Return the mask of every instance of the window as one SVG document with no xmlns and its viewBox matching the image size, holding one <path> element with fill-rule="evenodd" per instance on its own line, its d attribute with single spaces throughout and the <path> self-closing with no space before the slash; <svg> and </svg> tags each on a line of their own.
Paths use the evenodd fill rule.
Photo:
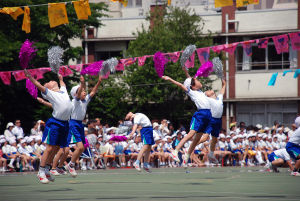
<svg viewBox="0 0 300 201">
<path fill-rule="evenodd" d="M 110 59 L 108 58 L 115 57 L 119 57 L 123 56 L 121 54 L 122 50 L 118 51 L 112 51 L 100 52 L 96 52 L 95 57 L 95 59 L 96 61 Z"/>
<path fill-rule="evenodd" d="M 297 59 L 297 52 L 291 48 L 291 44 L 288 53 L 277 54 L 276 49 L 273 42 L 269 39 L 268 47 L 264 49 L 265 48 L 258 48 L 258 46 L 256 43 L 252 43 L 252 55 L 248 57 L 246 53 L 245 53 L 241 44 L 236 48 L 236 63 L 237 71 L 256 70 L 275 70 L 282 69 L 295 68 L 296 67 Z"/>
<path fill-rule="evenodd" d="M 127 7 L 124 8 L 133 8 L 142 7 L 142 0 L 128 0 Z M 123 4 L 121 4 L 122 6 L 123 8 Z"/>
</svg>

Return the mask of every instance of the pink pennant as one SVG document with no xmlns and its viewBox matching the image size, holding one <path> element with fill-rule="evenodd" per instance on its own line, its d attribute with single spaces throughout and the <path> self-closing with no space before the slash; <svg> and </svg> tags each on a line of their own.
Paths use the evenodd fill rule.
<svg viewBox="0 0 300 201">
<path fill-rule="evenodd" d="M 11 71 L 7 71 L 5 72 L 0 72 L 0 76 L 4 84 L 9 85 L 11 84 Z"/>
<path fill-rule="evenodd" d="M 118 64 L 115 68 L 116 71 L 124 71 L 124 63 L 123 65 L 120 61 L 120 59 Z"/>
<path fill-rule="evenodd" d="M 26 88 L 30 95 L 34 97 L 36 100 L 38 92 L 38 91 L 36 86 L 28 79 L 26 79 Z"/>
<path fill-rule="evenodd" d="M 189 68 L 193 68 L 194 66 L 195 52 L 191 55 L 193 56 L 189 56 L 191 57 L 186 61 L 185 66 L 185 67 Z"/>
<path fill-rule="evenodd" d="M 289 33 L 289 38 L 290 36 L 291 43 L 293 50 L 298 50 L 299 52 L 300 48 L 300 32 L 296 33 Z"/>
<path fill-rule="evenodd" d="M 73 73 L 67 66 L 60 66 L 59 73 L 60 74 L 64 77 L 74 74 Z"/>
<path fill-rule="evenodd" d="M 50 72 L 51 70 L 51 68 L 39 68 L 37 69 L 29 69 L 28 71 L 31 75 L 31 76 L 37 80 L 42 79 L 44 78 L 43 74 L 47 72 Z"/>
<path fill-rule="evenodd" d="M 258 44 L 258 48 L 267 48 L 268 44 L 269 38 L 264 38 L 260 39 L 256 39 L 256 43 Z"/>
<path fill-rule="evenodd" d="M 82 64 L 78 64 L 74 65 L 69 65 L 70 68 L 78 72 L 80 72 L 81 68 L 82 68 Z"/>
<path fill-rule="evenodd" d="M 200 67 L 197 71 L 194 77 L 196 78 L 199 77 L 208 77 L 209 75 L 213 70 L 213 63 L 211 61 L 207 61 L 207 62 L 200 66 Z"/>
<path fill-rule="evenodd" d="M 245 52 L 247 56 L 252 56 L 252 52 L 253 54 L 252 49 L 252 43 L 255 41 L 253 40 L 248 40 L 250 41 L 246 41 L 242 42 L 242 44 L 244 51 Z"/>
<path fill-rule="evenodd" d="M 239 43 L 240 42 L 235 42 L 237 43 L 225 44 L 224 47 L 224 51 L 227 52 L 232 55 L 233 54 L 234 54 L 236 48 Z"/>
<path fill-rule="evenodd" d="M 163 53 L 163 54 L 168 60 L 169 61 L 173 61 L 171 62 L 176 63 L 178 60 L 180 56 L 180 51 L 176 51 L 178 52 L 167 53 Z"/>
<path fill-rule="evenodd" d="M 21 80 L 26 79 L 26 78 L 25 74 L 23 70 L 19 70 L 17 71 L 13 71 L 12 73 L 16 81 L 20 81 Z"/>
<path fill-rule="evenodd" d="M 288 36 L 285 34 L 286 35 L 273 36 L 272 38 L 274 42 L 277 53 L 278 54 L 280 54 L 284 52 L 289 52 Z"/>
<path fill-rule="evenodd" d="M 219 54 L 225 47 L 223 46 L 225 45 L 220 45 L 216 46 L 213 46 L 212 49 L 213 51 Z"/>
<path fill-rule="evenodd" d="M 203 64 L 209 60 L 210 54 L 210 48 L 208 47 L 204 48 L 200 48 L 196 49 L 199 60 L 201 64 Z"/>
<path fill-rule="evenodd" d="M 138 66 L 143 66 L 144 65 L 146 60 L 149 56 L 148 55 L 144 55 L 146 56 L 138 57 Z"/>
<path fill-rule="evenodd" d="M 131 65 L 135 63 L 137 58 L 128 58 L 124 59 L 120 59 L 121 63 L 125 66 L 127 66 Z"/>
</svg>

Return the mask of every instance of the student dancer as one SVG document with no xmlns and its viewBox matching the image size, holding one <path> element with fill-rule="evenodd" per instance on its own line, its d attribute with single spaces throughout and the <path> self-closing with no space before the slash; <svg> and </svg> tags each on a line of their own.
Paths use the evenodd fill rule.
<svg viewBox="0 0 300 201">
<path fill-rule="evenodd" d="M 278 167 L 289 167 L 292 172 L 294 168 L 291 162 L 293 162 L 292 161 L 289 154 L 287 152 L 285 148 L 277 150 L 268 155 L 269 165 L 268 163 L 269 168 L 268 170 L 275 172 L 279 172 L 277 168 Z"/>
<path fill-rule="evenodd" d="M 44 184 L 49 183 L 49 181 L 54 181 L 54 178 L 52 178 L 49 171 L 51 162 L 52 162 L 55 155 L 60 147 L 66 147 L 69 127 L 68 121 L 72 111 L 72 106 L 66 87 L 65 83 L 63 82 L 63 78 L 59 73 L 58 76 L 59 81 L 60 89 L 57 82 L 53 81 L 47 82 L 44 86 L 30 75 L 26 69 L 24 71 L 26 76 L 38 89 L 38 90 L 42 92 L 42 96 L 46 99 L 52 104 L 53 110 L 52 117 L 47 121 L 43 135 L 43 141 L 47 144 L 46 149 L 43 154 L 40 165 L 38 175 L 39 181 Z"/>
<path fill-rule="evenodd" d="M 199 134 L 194 137 L 192 144 L 190 146 L 190 150 L 194 150 L 200 139 L 203 133 L 210 133 L 211 129 L 210 126 L 211 114 L 210 107 L 210 102 L 205 94 L 201 91 L 202 85 L 200 81 L 195 78 L 191 78 L 188 73 L 186 69 L 184 69 L 187 77 L 189 77 L 184 81 L 184 85 L 178 82 L 167 76 L 162 76 L 163 79 L 171 82 L 179 87 L 185 91 L 189 95 L 191 99 L 195 104 L 198 110 L 194 114 L 191 121 L 190 126 L 190 130 L 188 134 L 184 137 L 176 147 L 176 149 L 170 154 L 175 161 L 179 162 L 178 153 L 181 147 L 191 138 L 197 133 Z M 187 158 L 182 159 L 186 160 Z"/>
<path fill-rule="evenodd" d="M 144 163 L 143 167 L 145 171 L 150 172 L 151 172 L 149 162 L 149 157 L 151 149 L 151 146 L 156 143 L 154 143 L 153 132 L 152 124 L 147 116 L 141 113 L 134 113 L 130 112 L 126 115 L 125 120 L 128 120 L 133 121 L 134 126 L 133 127 L 131 133 L 129 134 L 129 138 L 132 138 L 139 126 L 141 127 L 140 134 L 141 132 L 141 137 L 144 145 L 138 154 L 137 159 L 134 164 L 134 167 L 139 171 L 141 171 L 140 164 L 140 162 L 144 154 Z"/>
</svg>

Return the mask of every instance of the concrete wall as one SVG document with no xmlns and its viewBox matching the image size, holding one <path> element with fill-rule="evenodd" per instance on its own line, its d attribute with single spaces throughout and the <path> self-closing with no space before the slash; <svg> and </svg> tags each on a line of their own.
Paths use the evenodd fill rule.
<svg viewBox="0 0 300 201">
<path fill-rule="evenodd" d="M 268 86 L 268 83 L 271 77 L 274 72 L 246 73 L 238 73 L 235 75 L 236 85 L 235 89 L 236 91 L 236 98 L 261 98 L 284 97 L 298 97 L 298 80 L 293 77 L 294 73 L 287 73 L 285 77 L 282 76 L 282 72 L 279 71 L 275 85 L 276 86 Z"/>
</svg>

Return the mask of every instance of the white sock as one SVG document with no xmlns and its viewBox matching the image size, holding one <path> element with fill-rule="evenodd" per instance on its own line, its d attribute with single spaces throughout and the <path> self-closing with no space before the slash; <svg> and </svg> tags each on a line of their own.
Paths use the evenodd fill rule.
<svg viewBox="0 0 300 201">
<path fill-rule="evenodd" d="M 9 164 L 12 165 L 13 165 L 13 163 L 15 160 L 16 159 L 11 159 Z"/>
</svg>

